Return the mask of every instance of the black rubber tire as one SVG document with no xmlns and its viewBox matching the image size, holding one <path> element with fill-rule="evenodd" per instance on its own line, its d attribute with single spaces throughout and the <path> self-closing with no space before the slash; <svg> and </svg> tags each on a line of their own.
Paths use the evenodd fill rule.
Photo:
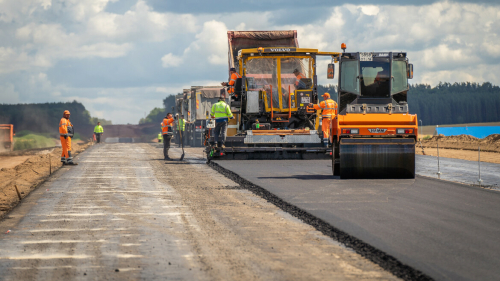
<svg viewBox="0 0 500 281">
<path fill-rule="evenodd" d="M 336 152 L 335 149 L 335 145 L 332 145 L 332 172 L 333 176 L 340 176 L 340 163 L 335 163 Z"/>
</svg>

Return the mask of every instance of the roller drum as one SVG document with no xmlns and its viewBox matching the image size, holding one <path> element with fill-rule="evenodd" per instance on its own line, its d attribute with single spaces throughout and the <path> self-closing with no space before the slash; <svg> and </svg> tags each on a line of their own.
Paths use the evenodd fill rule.
<svg viewBox="0 0 500 281">
<path fill-rule="evenodd" d="M 355 138 L 351 139 L 342 139 L 339 146 L 340 158 L 340 175 L 341 179 L 369 178 L 415 178 L 415 140 L 411 138 L 360 138 L 358 139 Z"/>
</svg>

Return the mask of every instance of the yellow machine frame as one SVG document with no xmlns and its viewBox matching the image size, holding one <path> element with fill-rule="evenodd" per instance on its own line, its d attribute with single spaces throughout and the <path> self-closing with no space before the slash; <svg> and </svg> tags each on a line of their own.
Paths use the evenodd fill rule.
<svg viewBox="0 0 500 281">
<path fill-rule="evenodd" d="M 274 111 L 285 112 L 292 112 L 297 111 L 297 94 L 301 91 L 309 91 L 310 89 L 293 90 L 293 100 L 296 104 L 296 108 L 291 108 L 291 103 L 289 103 L 289 108 L 283 108 L 283 104 L 282 100 L 283 94 L 281 90 L 281 58 L 309 58 L 309 68 L 310 78 L 314 77 L 315 73 L 315 67 L 313 67 L 316 62 L 312 55 L 288 55 L 294 53 L 302 53 L 326 56 L 331 56 L 336 62 L 336 58 L 341 54 L 337 52 L 319 52 L 318 49 L 300 48 L 289 48 L 294 50 L 286 52 L 287 54 L 261 56 L 262 52 L 268 54 L 273 52 L 265 51 L 271 48 L 253 48 L 251 49 L 246 49 L 240 50 L 238 55 L 239 65 L 239 74 L 242 76 L 246 76 L 246 69 L 242 68 L 249 60 L 267 58 L 277 59 L 277 73 L 279 73 L 278 82 L 279 104 L 279 108 L 273 105 L 272 109 L 268 106 L 267 97 L 267 92 L 262 90 L 261 94 L 264 96 L 259 97 L 265 101 L 265 111 L 268 112 Z M 242 54 L 250 54 L 251 56 L 247 57 L 244 62 Z M 286 47 L 281 49 L 287 49 Z M 248 85 L 244 86 L 248 88 Z M 291 97 L 289 101 L 292 101 Z"/>
<path fill-rule="evenodd" d="M 281 82 L 281 59 L 292 58 L 306 58 L 310 59 L 309 62 L 309 72 L 311 77 L 315 74 L 313 65 L 315 61 L 313 57 L 305 55 L 296 56 L 292 56 L 288 55 L 289 56 L 270 56 L 262 57 L 258 56 L 254 57 L 248 57 L 244 62 L 245 64 L 249 61 L 256 59 L 277 59 L 278 86 L 279 100 L 279 106 L 278 108 L 273 105 L 273 111 L 286 112 L 293 111 L 291 112 L 297 111 L 297 108 L 283 108 L 283 101 L 282 103 L 283 94 L 281 90 L 282 87 Z M 261 97 L 265 102 L 265 112 L 271 112 L 271 108 L 268 106 L 267 97 L 267 92 L 262 90 L 263 97 Z M 309 89 L 303 90 L 295 90 L 293 94 L 294 98 L 293 100 L 297 105 L 297 93 L 301 91 L 308 91 Z M 243 70 L 246 76 L 246 69 L 243 69 L 241 59 L 240 62 L 240 75 L 243 76 Z M 249 85 L 244 85 L 247 87 Z"/>
</svg>

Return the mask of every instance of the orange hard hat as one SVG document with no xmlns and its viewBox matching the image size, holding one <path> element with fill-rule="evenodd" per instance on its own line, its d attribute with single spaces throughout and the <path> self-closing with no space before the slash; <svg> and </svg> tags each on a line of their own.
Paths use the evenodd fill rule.
<svg viewBox="0 0 500 281">
<path fill-rule="evenodd" d="M 63 114 L 66 115 L 66 114 L 70 115 L 70 114 L 69 110 L 65 110 Z"/>
<path fill-rule="evenodd" d="M 322 96 L 325 98 L 329 98 L 330 96 L 330 94 L 328 93 L 324 93 Z"/>
</svg>

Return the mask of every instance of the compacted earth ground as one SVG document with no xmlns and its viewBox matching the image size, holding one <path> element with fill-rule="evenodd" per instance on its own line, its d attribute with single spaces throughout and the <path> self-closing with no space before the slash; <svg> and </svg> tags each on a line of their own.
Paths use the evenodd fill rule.
<svg viewBox="0 0 500 281">
<path fill-rule="evenodd" d="M 20 202 L 20 199 L 25 197 L 42 182 L 47 179 L 51 172 L 58 170 L 61 166 L 60 158 L 62 148 L 37 149 L 22 151 L 7 152 L 0 154 L 0 219 L 10 210 Z M 77 155 L 91 145 L 91 143 L 85 143 L 79 144 L 75 143 L 73 146 L 73 154 Z"/>
<path fill-rule="evenodd" d="M 429 139 L 422 139 L 421 142 L 417 143 L 416 152 L 417 154 L 424 155 L 437 156 L 437 148 L 439 145 L 439 156 L 442 157 L 459 159 L 473 161 L 478 161 L 479 156 L 478 151 L 480 148 L 480 158 L 482 162 L 486 162 L 500 164 L 500 134 L 494 134 L 485 138 L 480 139 L 467 135 L 454 136 L 446 137 L 441 135 L 439 136 L 434 136 Z"/>
<path fill-rule="evenodd" d="M 200 149 L 187 149 L 185 161 L 163 161 L 161 144 L 103 144 L 94 146 L 78 156 L 79 166 L 60 169 L 26 198 L 0 222 L 0 280 L 71 280 L 75 279 L 92 280 L 393 280 L 398 279 L 373 263 L 260 197 L 243 188 L 206 165 Z M 180 149 L 171 149 L 171 157 L 180 158 Z"/>
</svg>

